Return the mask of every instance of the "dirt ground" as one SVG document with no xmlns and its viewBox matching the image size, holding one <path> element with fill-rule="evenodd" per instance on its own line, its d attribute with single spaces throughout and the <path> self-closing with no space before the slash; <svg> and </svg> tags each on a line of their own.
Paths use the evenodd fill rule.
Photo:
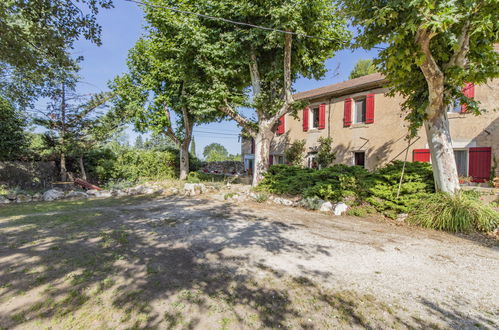
<svg viewBox="0 0 499 330">
<path fill-rule="evenodd" d="M 237 204 L 206 196 L 199 198 L 169 197 L 133 197 L 83 201 L 15 205 L 0 208 L 0 328 L 96 328 L 223 329 L 288 328 L 298 329 L 349 328 L 476 328 L 497 329 L 499 325 L 499 247 L 490 241 L 420 229 L 374 218 L 336 217 L 299 209 L 248 202 Z"/>
</svg>

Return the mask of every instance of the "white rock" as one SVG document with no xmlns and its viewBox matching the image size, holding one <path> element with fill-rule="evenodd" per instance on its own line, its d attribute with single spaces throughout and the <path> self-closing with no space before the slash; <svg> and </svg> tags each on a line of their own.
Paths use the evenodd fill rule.
<svg viewBox="0 0 499 330">
<path fill-rule="evenodd" d="M 330 202 L 325 202 L 320 206 L 319 211 L 324 212 L 331 212 L 333 209 L 333 204 Z"/>
<path fill-rule="evenodd" d="M 185 195 L 188 196 L 194 196 L 199 195 L 205 192 L 206 191 L 206 187 L 204 184 L 194 183 L 186 183 L 184 186 Z"/>
<path fill-rule="evenodd" d="M 89 196 L 87 193 L 78 191 L 71 191 L 73 192 L 69 192 L 65 197 L 69 199 L 81 199 L 88 198 Z"/>
<path fill-rule="evenodd" d="M 18 196 L 14 193 L 9 193 L 9 194 L 5 196 L 5 197 L 11 201 L 16 201 L 17 197 Z"/>
<path fill-rule="evenodd" d="M 336 216 L 342 215 L 344 213 L 349 209 L 348 205 L 342 202 L 340 202 L 334 206 L 334 210 L 333 211 Z"/>
<path fill-rule="evenodd" d="M 64 192 L 60 190 L 56 189 L 52 189 L 47 191 L 43 194 L 43 201 L 52 201 L 64 198 Z"/>
<path fill-rule="evenodd" d="M 112 195 L 114 196 L 121 197 L 126 196 L 129 194 L 124 190 L 114 190 L 113 192 L 112 190 Z"/>
<path fill-rule="evenodd" d="M 18 196 L 17 194 L 16 202 L 19 203 L 31 202 L 32 201 L 32 197 L 28 195 L 20 194 Z"/>
<path fill-rule="evenodd" d="M 3 196 L 0 196 L 0 204 L 4 204 L 11 203 L 11 201 L 7 198 Z"/>
<path fill-rule="evenodd" d="M 170 188 L 166 191 L 170 194 L 175 195 L 179 194 L 179 189 L 174 187 Z"/>
<path fill-rule="evenodd" d="M 273 202 L 276 204 L 287 206 L 291 206 L 293 205 L 293 201 L 286 199 L 278 197 L 277 197 L 273 199 Z"/>
<path fill-rule="evenodd" d="M 94 195 L 98 194 L 99 191 L 95 189 L 89 189 L 91 190 L 87 190 L 86 193 L 91 196 L 96 196 Z"/>
<path fill-rule="evenodd" d="M 98 191 L 95 195 L 95 197 L 102 198 L 107 198 L 112 197 L 112 193 L 109 191 L 101 190 L 103 191 Z"/>
<path fill-rule="evenodd" d="M 396 221 L 400 222 L 404 222 L 407 219 L 408 215 L 407 213 L 401 213 L 400 215 L 399 213 L 396 219 Z"/>
</svg>

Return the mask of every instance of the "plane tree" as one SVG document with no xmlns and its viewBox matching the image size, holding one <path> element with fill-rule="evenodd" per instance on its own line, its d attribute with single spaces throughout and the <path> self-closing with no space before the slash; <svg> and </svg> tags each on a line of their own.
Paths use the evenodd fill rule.
<svg viewBox="0 0 499 330">
<path fill-rule="evenodd" d="M 383 47 L 374 62 L 388 80 L 393 94 L 398 93 L 406 98 L 402 109 L 408 113 L 406 117 L 410 124 L 411 134 L 415 135 L 420 127 L 424 126 L 427 135 L 436 186 L 437 190 L 453 194 L 459 189 L 458 175 L 453 150 L 447 114 L 447 107 L 457 100 L 466 107 L 467 113 L 480 114 L 480 104 L 468 96 L 464 87 L 470 84 L 483 84 L 492 78 L 499 77 L 499 55 L 494 49 L 494 44 L 499 42 L 499 2 L 495 0 L 414 0 L 410 1 L 390 0 L 342 0 L 346 13 L 351 16 L 353 25 L 358 27 L 357 45 L 367 49 Z"/>
<path fill-rule="evenodd" d="M 237 80 L 232 81 L 232 87 L 222 93 L 217 90 L 217 83 L 210 72 L 210 66 L 206 64 L 204 53 L 199 50 L 206 46 L 207 29 L 200 24 L 197 16 L 183 17 L 173 12 L 160 8 L 144 7 L 148 24 L 147 32 L 130 51 L 128 59 L 128 72 L 116 78 L 110 83 L 110 87 L 116 94 L 115 104 L 119 114 L 124 120 L 134 124 L 136 129 L 141 132 L 151 131 L 155 134 L 163 134 L 172 140 L 180 150 L 180 179 L 186 179 L 189 171 L 189 145 L 191 141 L 194 126 L 205 123 L 223 119 L 224 115 L 217 110 L 223 104 L 231 104 L 238 98 L 230 93 L 238 85 Z"/>
<path fill-rule="evenodd" d="M 210 61 L 210 69 L 221 95 L 231 88 L 233 79 L 241 79 L 244 83 L 241 92 L 245 92 L 246 102 L 255 112 L 253 117 L 243 116 L 242 107 L 235 107 L 228 101 L 219 110 L 237 122 L 255 141 L 255 163 L 253 185 L 258 184 L 269 165 L 270 145 L 281 117 L 289 113 L 295 113 L 304 106 L 304 102 L 296 102 L 293 98 L 293 83 L 300 77 L 319 79 L 326 74 L 325 60 L 334 56 L 335 51 L 345 47 L 350 35 L 346 27 L 346 21 L 338 11 L 336 5 L 326 0 L 312 0 L 308 1 L 296 0 L 261 1 L 243 0 L 234 2 L 233 0 L 207 1 L 185 0 L 187 1 L 167 1 L 176 8 L 279 30 L 279 31 L 262 29 L 215 19 L 200 19 L 203 26 L 208 30 L 209 38 L 201 51 Z M 158 0 L 152 0 L 148 3 L 159 5 L 166 2 Z"/>
</svg>

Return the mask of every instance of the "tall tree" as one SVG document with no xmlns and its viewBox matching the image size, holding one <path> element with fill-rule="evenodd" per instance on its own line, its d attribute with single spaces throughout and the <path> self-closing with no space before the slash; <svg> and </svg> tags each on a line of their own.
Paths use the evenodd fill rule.
<svg viewBox="0 0 499 330">
<path fill-rule="evenodd" d="M 375 62 L 388 79 L 392 90 L 392 94 L 399 93 L 407 98 L 402 108 L 410 113 L 405 117 L 411 123 L 411 133 L 415 134 L 418 128 L 424 125 L 430 150 L 436 188 L 441 191 L 455 193 L 460 188 L 447 115 L 447 107 L 456 100 L 466 105 L 467 112 L 480 114 L 479 104 L 465 95 L 462 88 L 468 83 L 481 84 L 492 78 L 499 76 L 499 55 L 494 49 L 494 44 L 499 42 L 499 2 L 495 0 L 416 0 L 410 1 L 388 0 L 342 0 L 348 13 L 353 17 L 353 24 L 359 27 L 358 45 L 368 49 L 375 47 L 380 44 L 385 45 Z"/>
<path fill-rule="evenodd" d="M 0 160 L 17 160 L 21 155 L 27 144 L 27 136 L 24 130 L 26 124 L 26 119 L 23 114 L 16 110 L 11 103 L 4 99 L 0 98 Z"/>
<path fill-rule="evenodd" d="M 255 110 L 257 117 L 253 119 L 243 116 L 238 108 L 228 102 L 219 109 L 233 119 L 255 139 L 255 163 L 253 182 L 255 186 L 262 178 L 269 165 L 269 154 L 275 128 L 278 124 L 280 117 L 303 108 L 304 104 L 293 100 L 293 82 L 300 76 L 311 78 L 322 78 L 326 71 L 324 64 L 325 60 L 333 56 L 335 51 L 344 47 L 349 37 L 345 21 L 337 10 L 336 6 L 327 0 L 288 0 L 266 1 L 243 0 L 239 1 L 227 0 L 214 1 L 204 0 L 169 1 L 151 0 L 150 2 L 158 5 L 167 3 L 178 8 L 209 15 L 286 31 L 286 33 L 233 24 L 220 20 L 201 19 L 202 25 L 210 30 L 202 50 L 211 61 L 210 72 L 217 81 L 216 87 L 221 93 L 233 86 L 235 78 L 242 79 L 244 83 L 240 93 L 251 90 L 251 95 L 246 94 L 246 103 Z"/>
<path fill-rule="evenodd" d="M 101 45 L 101 28 L 97 22 L 96 17 L 100 8 L 112 8 L 112 0 L 1 0 L 0 8 L 0 96 L 22 106 L 29 104 L 36 96 L 45 95 L 61 69 L 75 68 L 75 64 L 71 57 L 70 52 L 75 41 L 82 37 L 98 45 Z"/>
<path fill-rule="evenodd" d="M 376 67 L 371 59 L 360 59 L 355 65 L 349 76 L 349 79 L 353 79 L 371 74 L 376 73 L 377 71 Z"/>
<path fill-rule="evenodd" d="M 147 35 L 140 40 L 130 52 L 128 63 L 129 72 L 117 78 L 109 84 L 118 95 L 117 104 L 122 110 L 121 115 L 126 119 L 135 123 L 135 127 L 140 131 L 151 131 L 155 134 L 163 134 L 172 140 L 180 150 L 180 179 L 186 179 L 189 171 L 189 146 L 194 125 L 221 119 L 222 115 L 217 110 L 223 104 L 232 102 L 231 90 L 237 86 L 237 80 L 231 81 L 234 85 L 222 93 L 216 89 L 218 83 L 210 73 L 209 64 L 206 64 L 206 52 L 214 52 L 215 48 L 210 48 L 206 40 L 209 29 L 199 24 L 199 18 L 191 16 L 184 17 L 165 9 L 145 6 L 146 18 L 149 25 Z"/>
<path fill-rule="evenodd" d="M 144 144 L 143 140 L 142 135 L 138 135 L 136 138 L 135 142 L 134 147 L 138 149 L 142 149 L 144 148 Z"/>
<path fill-rule="evenodd" d="M 228 160 L 229 158 L 229 154 L 226 148 L 222 145 L 218 143 L 212 143 L 204 147 L 203 154 L 203 155 L 206 161 L 210 162 L 213 161 L 221 161 Z"/>
</svg>

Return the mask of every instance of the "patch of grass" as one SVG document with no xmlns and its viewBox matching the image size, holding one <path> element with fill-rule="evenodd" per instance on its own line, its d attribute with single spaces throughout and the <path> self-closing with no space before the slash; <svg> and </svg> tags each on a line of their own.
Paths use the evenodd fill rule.
<svg viewBox="0 0 499 330">
<path fill-rule="evenodd" d="M 363 205 L 361 206 L 355 206 L 349 209 L 346 213 L 346 215 L 353 216 L 362 217 L 366 217 L 372 214 L 376 213 L 376 209 L 372 206 L 368 205 Z"/>
<path fill-rule="evenodd" d="M 499 223 L 499 213 L 489 206 L 480 201 L 475 194 L 471 194 L 464 192 L 457 192 L 454 196 L 444 193 L 437 193 L 421 200 L 419 206 L 408 217 L 408 222 L 427 228 L 430 228 L 452 232 L 468 232 L 473 230 L 485 232 L 491 231 L 498 227 Z"/>
<path fill-rule="evenodd" d="M 224 195 L 224 199 L 227 200 L 232 198 L 233 197 L 237 196 L 239 194 L 235 193 L 228 193 Z"/>
<path fill-rule="evenodd" d="M 116 229 L 109 232 L 104 232 L 99 235 L 102 237 L 102 247 L 107 248 L 115 246 L 122 246 L 128 244 L 129 240 L 128 236 L 130 235 L 123 229 Z"/>
<path fill-rule="evenodd" d="M 259 203 L 263 203 L 267 201 L 269 199 L 269 195 L 265 193 L 260 193 L 256 194 L 256 196 L 255 201 Z"/>
</svg>

